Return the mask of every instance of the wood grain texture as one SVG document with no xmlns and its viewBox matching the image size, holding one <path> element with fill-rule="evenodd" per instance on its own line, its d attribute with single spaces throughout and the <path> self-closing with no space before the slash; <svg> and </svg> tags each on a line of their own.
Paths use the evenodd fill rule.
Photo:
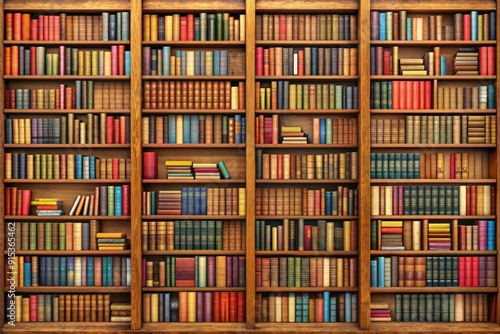
<svg viewBox="0 0 500 334">
<path fill-rule="evenodd" d="M 165 12 L 180 13 L 193 12 L 193 0 L 177 0 L 173 1 L 155 0 L 145 0 L 143 3 L 143 8 L 145 12 L 153 11 L 154 12 Z M 212 1 L 196 1 L 196 11 L 219 12 L 223 11 L 228 12 L 245 12 L 245 0 L 214 0 Z"/>
<path fill-rule="evenodd" d="M 10 0 L 5 1 L 4 10 L 9 11 L 25 10 L 28 8 L 33 11 L 50 13 L 59 12 L 71 12 L 75 11 L 82 12 L 95 12 L 97 13 L 105 11 L 119 11 L 130 10 L 130 0 L 87 0 L 71 1 L 49 0 L 45 0 L 41 1 L 37 0 Z"/>
<path fill-rule="evenodd" d="M 496 4 L 494 0 L 457 0 L 453 1 L 443 0 L 396 0 L 392 1 L 382 0 L 371 0 L 371 10 L 392 10 L 396 11 L 403 10 L 408 10 L 414 12 L 420 12 L 418 13 L 435 11 L 442 12 L 453 12 L 477 10 L 480 11 L 489 11 L 496 10 Z"/>
<path fill-rule="evenodd" d="M 327 11 L 344 12 L 357 10 L 359 6 L 358 1 L 354 0 L 337 0 L 339 1 L 323 0 L 308 1 L 306 0 L 256 0 L 256 9 L 259 13 L 260 11 L 271 12 L 309 12 L 313 11 L 317 13 L 318 9 L 321 11 Z"/>
</svg>

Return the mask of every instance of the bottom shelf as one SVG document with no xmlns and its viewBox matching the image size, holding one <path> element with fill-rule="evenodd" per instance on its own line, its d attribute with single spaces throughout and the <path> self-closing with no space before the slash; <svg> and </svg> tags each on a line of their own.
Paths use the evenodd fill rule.
<svg viewBox="0 0 500 334">
<path fill-rule="evenodd" d="M 454 334 L 477 333 L 500 333 L 500 327 L 497 323 L 471 322 L 451 322 L 445 323 L 409 322 L 373 323 L 373 321 L 370 326 L 370 332 L 378 334 L 421 333 L 445 333 Z"/>
<path fill-rule="evenodd" d="M 115 334 L 130 333 L 130 323 L 115 323 L 103 322 L 99 323 L 95 322 L 90 323 L 74 322 L 18 322 L 13 326 L 5 323 L 1 331 L 2 334 L 13 333 L 17 334 L 36 333 L 71 333 L 75 334 L 84 333 L 92 333 L 96 334 L 103 333 L 111 333 Z"/>
</svg>

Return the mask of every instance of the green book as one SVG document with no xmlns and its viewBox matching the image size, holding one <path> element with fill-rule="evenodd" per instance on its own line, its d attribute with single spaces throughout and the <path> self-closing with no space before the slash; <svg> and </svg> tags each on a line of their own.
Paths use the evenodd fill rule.
<svg viewBox="0 0 500 334">
<path fill-rule="evenodd" d="M 215 220 L 215 242 L 216 250 L 223 250 L 223 223 L 221 220 L 217 220 L 216 222 Z M 225 236 L 228 237 L 230 236 Z"/>
<path fill-rule="evenodd" d="M 222 178 L 225 179 L 230 179 L 231 177 L 225 164 L 223 160 L 222 160 L 217 163 L 217 167 L 218 167 Z"/>
<path fill-rule="evenodd" d="M 294 257 L 287 257 L 287 286 L 290 287 L 295 287 L 295 261 Z"/>
</svg>

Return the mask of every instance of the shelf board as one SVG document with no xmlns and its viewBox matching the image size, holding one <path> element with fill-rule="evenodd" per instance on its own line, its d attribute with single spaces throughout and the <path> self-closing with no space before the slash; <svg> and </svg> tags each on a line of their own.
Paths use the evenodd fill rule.
<svg viewBox="0 0 500 334">
<path fill-rule="evenodd" d="M 462 115 L 463 114 L 496 114 L 496 109 L 370 109 L 371 114 L 398 114 L 396 115 L 406 114 L 410 115 L 415 114 L 437 114 L 441 115 L 458 114 Z"/>
<path fill-rule="evenodd" d="M 244 287 L 143 287 L 142 290 L 144 292 L 184 292 L 182 291 L 191 292 L 210 292 L 214 291 L 221 292 L 243 292 L 247 289 Z"/>
<path fill-rule="evenodd" d="M 130 80 L 130 76 L 122 75 L 108 75 L 104 76 L 96 75 L 4 75 L 4 80 L 36 80 L 46 81 L 77 80 L 95 80 L 121 81 Z"/>
<path fill-rule="evenodd" d="M 216 48 L 241 47 L 245 47 L 246 43 L 245 41 L 167 41 L 163 40 L 163 41 L 157 40 L 159 41 L 142 41 L 142 46 L 157 46 L 188 47 L 212 47 Z"/>
<path fill-rule="evenodd" d="M 151 12 L 155 14 L 164 13 L 193 13 L 193 8 L 191 3 L 187 3 L 184 1 L 175 1 L 167 2 L 160 0 L 149 0 L 142 3 L 143 12 L 147 13 Z M 245 2 L 241 0 L 214 0 L 210 1 L 196 1 L 195 12 L 206 12 L 211 13 L 224 11 L 232 13 L 237 12 L 243 13 L 245 10 Z"/>
<path fill-rule="evenodd" d="M 442 76 L 432 75 L 422 75 L 418 76 L 412 75 L 371 75 L 370 78 L 372 80 L 438 80 L 461 81 L 474 81 L 495 80 L 497 75 L 446 75 Z"/>
<path fill-rule="evenodd" d="M 256 215 L 255 219 L 264 220 L 283 220 L 284 218 L 291 219 L 297 219 L 314 220 L 318 219 L 333 220 L 337 219 L 348 220 L 358 219 L 358 216 L 347 215 L 343 216 L 335 215 L 336 216 L 314 215 L 309 216 L 301 215 L 285 215 L 287 216 L 279 215 L 274 215 L 276 216 L 268 215 Z"/>
<path fill-rule="evenodd" d="M 246 325 L 244 322 L 239 323 L 231 322 L 224 323 L 222 322 L 215 323 L 211 322 L 201 322 L 181 323 L 177 322 L 163 323 L 159 322 L 153 323 L 149 323 L 143 322 L 141 332 L 148 333 L 153 333 L 157 334 L 164 333 L 224 333 L 239 333 L 237 332 L 245 333 Z"/>
<path fill-rule="evenodd" d="M 141 219 L 146 220 L 163 220 L 167 219 L 172 220 L 245 220 L 245 216 L 235 215 L 142 215 Z"/>
<path fill-rule="evenodd" d="M 303 46 L 327 46 L 331 47 L 337 45 L 357 45 L 359 40 L 256 40 L 255 42 L 256 46 L 268 46 L 272 47 L 279 46 L 288 46 L 292 47 Z"/>
<path fill-rule="evenodd" d="M 88 149 L 111 149 L 130 148 L 130 144 L 4 144 L 4 148 L 27 148 L 31 149 L 38 148 L 44 148 L 65 149 L 85 148 Z"/>
<path fill-rule="evenodd" d="M 420 251 L 411 250 L 399 251 L 371 250 L 370 254 L 374 256 L 495 256 L 499 253 L 496 251 L 477 251 L 455 250 L 438 250 L 418 250 Z"/>
<path fill-rule="evenodd" d="M 472 216 L 472 215 L 467 216 L 453 215 L 372 215 L 370 219 L 375 219 L 398 220 L 417 220 L 421 219 L 442 220 L 448 219 L 469 220 L 476 220 L 483 219 L 491 220 L 496 219 L 496 215 L 480 215 L 482 216 L 476 215 Z"/>
<path fill-rule="evenodd" d="M 217 149 L 224 148 L 232 149 L 237 148 L 245 148 L 246 144 L 231 144 L 225 143 L 223 144 L 142 144 L 143 149 L 144 148 L 170 148 L 180 149 L 193 148 L 210 149 L 219 148 Z"/>
<path fill-rule="evenodd" d="M 357 256 L 359 251 L 256 251 L 255 254 L 257 256 L 305 256 L 303 257 L 310 256 L 316 256 L 314 257 L 321 256 Z"/>
<path fill-rule="evenodd" d="M 432 184 L 490 184 L 496 184 L 496 179 L 370 179 L 371 184 Z"/>
<path fill-rule="evenodd" d="M 126 256 L 131 254 L 131 250 L 113 251 L 86 250 L 53 250 L 49 251 L 45 250 L 16 250 L 16 255 L 48 256 Z M 8 254 L 8 251 L 4 251 L 4 254 Z"/>
<path fill-rule="evenodd" d="M 69 113 L 78 114 L 98 114 L 102 113 L 111 114 L 129 114 L 131 109 L 4 109 L 4 114 L 40 114 L 38 113 L 47 114 L 65 114 Z"/>
<path fill-rule="evenodd" d="M 262 1 L 256 1 L 255 7 L 258 12 L 269 13 L 301 13 L 299 14 L 308 13 L 318 13 L 318 8 L 324 11 L 339 13 L 351 13 L 358 10 L 359 6 L 359 2 L 350 0 L 338 0 L 333 2 L 329 0 L 304 1 L 300 2 L 284 0 L 269 0 L 265 1 L 261 0 Z"/>
<path fill-rule="evenodd" d="M 15 183 L 38 184 L 51 184 L 55 183 L 76 184 L 123 184 L 130 183 L 130 179 L 4 179 L 4 183 L 9 184 Z"/>
<path fill-rule="evenodd" d="M 245 109 L 147 109 L 143 108 L 142 111 L 143 114 L 196 114 L 194 115 L 203 114 L 228 114 L 232 115 L 237 114 L 245 114 Z"/>
<path fill-rule="evenodd" d="M 89 333 L 100 334 L 104 333 L 123 334 L 130 333 L 130 323 L 99 322 L 63 322 L 65 323 L 57 322 L 46 322 L 42 323 L 38 322 L 19 322 L 15 321 L 15 326 L 12 326 L 5 324 L 2 329 L 2 333 L 15 333 L 24 334 L 28 333 L 35 334 L 41 333 L 45 334 L 74 333 Z"/>
<path fill-rule="evenodd" d="M 325 80 L 329 81 L 333 80 L 340 81 L 349 81 L 358 80 L 360 76 L 354 75 L 356 76 L 346 75 L 311 75 L 305 76 L 307 75 L 298 76 L 300 75 L 265 76 L 260 76 L 256 75 L 255 80 L 268 80 L 272 81 L 287 80 L 308 80 L 325 81 Z"/>
<path fill-rule="evenodd" d="M 447 286 L 443 286 L 437 287 L 435 286 L 429 287 L 398 287 L 370 288 L 370 292 L 378 294 L 385 293 L 449 293 L 496 293 L 498 288 L 494 287 L 467 287 Z"/>
<path fill-rule="evenodd" d="M 162 75 L 143 75 L 141 79 L 148 80 L 203 80 L 226 81 L 234 81 L 238 80 L 242 81 L 245 80 L 245 75 L 239 75 L 237 76 L 233 75 L 222 75 L 214 76 L 216 75 L 208 76 L 200 76 L 202 75 L 194 76 L 187 76 L 172 75 L 168 76 Z"/>
<path fill-rule="evenodd" d="M 479 11 L 496 11 L 496 5 L 494 1 L 490 0 L 484 0 L 475 2 L 465 1 L 446 1 L 442 0 L 426 1 L 411 1 L 407 2 L 403 1 L 393 2 L 387 2 L 387 0 L 372 0 L 370 8 L 371 10 L 386 11 L 397 11 L 406 10 L 412 13 L 428 13 L 435 12 L 444 13 L 451 12 L 456 13 L 456 12 L 476 10 Z"/>
<path fill-rule="evenodd" d="M 392 148 L 396 149 L 405 148 L 414 148 L 418 149 L 427 150 L 430 148 L 496 148 L 496 144 L 381 144 L 374 143 L 370 144 L 370 148 Z"/>
<path fill-rule="evenodd" d="M 106 41 L 98 40 L 86 41 L 88 40 L 82 41 L 77 41 L 73 40 L 69 41 L 65 40 L 53 41 L 43 41 L 39 40 L 31 41 L 33 40 L 27 41 L 23 41 L 5 40 L 4 43 L 6 45 L 26 45 L 30 46 L 32 45 L 52 46 L 57 47 L 65 45 L 75 46 L 87 46 L 96 47 L 100 46 L 123 45 L 130 45 L 130 41 L 121 41 L 123 40 L 115 41 Z"/>
<path fill-rule="evenodd" d="M 130 293 L 131 289 L 130 287 L 101 286 L 39 286 L 37 287 L 16 287 L 16 293 L 54 293 L 55 290 L 58 293 Z M 4 291 L 8 293 L 9 288 L 5 286 Z"/>
<path fill-rule="evenodd" d="M 407 46 L 411 47 L 420 46 L 443 46 L 441 47 L 450 46 L 475 46 L 492 45 L 496 45 L 496 40 L 469 41 L 459 40 L 414 40 L 410 41 L 404 40 L 383 40 L 385 41 L 377 40 L 371 40 L 370 43 L 372 45 L 397 46 Z"/>
<path fill-rule="evenodd" d="M 312 144 L 308 143 L 306 144 L 256 144 L 255 147 L 258 148 L 272 148 L 276 149 L 289 148 L 297 149 L 298 148 L 303 148 L 307 149 L 314 148 L 323 148 L 327 149 L 336 148 L 356 148 L 359 146 L 356 144 Z"/>
<path fill-rule="evenodd" d="M 71 216 L 67 215 L 57 216 L 36 216 L 32 215 L 24 216 L 10 215 L 6 215 L 3 220 L 16 221 L 77 221 L 100 220 L 129 220 L 132 218 L 129 216 L 102 216 L 98 215 L 88 216 Z"/>
<path fill-rule="evenodd" d="M 268 110 L 258 109 L 254 111 L 257 115 L 262 114 L 272 114 L 287 115 L 285 114 L 296 115 L 302 114 L 311 115 L 319 115 L 324 114 L 328 115 L 337 114 L 358 114 L 360 109 L 284 109 Z"/>
<path fill-rule="evenodd" d="M 233 250 L 157 250 L 155 251 L 142 251 L 142 255 L 156 255 L 181 256 L 186 255 L 195 256 L 195 255 L 204 256 L 202 255 L 208 256 L 212 255 L 217 256 L 241 256 L 245 255 L 245 251 Z"/>
<path fill-rule="evenodd" d="M 247 181 L 244 179 L 195 179 L 191 180 L 173 179 L 143 179 L 142 182 L 144 184 L 242 184 Z"/>
<path fill-rule="evenodd" d="M 355 287 L 256 287 L 256 292 L 260 293 L 265 292 L 270 292 L 274 293 L 281 292 L 322 292 L 326 291 L 335 292 L 357 292 L 359 288 Z"/>
<path fill-rule="evenodd" d="M 371 322 L 370 327 L 370 333 L 377 333 L 385 334 L 390 333 L 413 333 L 418 334 L 427 333 L 431 334 L 440 333 L 459 334 L 470 333 L 468 334 L 475 333 L 481 334 L 488 333 L 492 334 L 495 333 L 500 333 L 500 327 L 497 323 L 479 322 L 455 322 L 457 323 L 449 322 L 395 322 L 393 321 L 388 324 L 387 322 Z"/>
<path fill-rule="evenodd" d="M 359 183 L 357 179 L 353 180 L 329 179 L 316 179 L 312 180 L 302 179 L 257 179 L 254 181 L 258 184 L 327 184 L 354 184 Z"/>
</svg>

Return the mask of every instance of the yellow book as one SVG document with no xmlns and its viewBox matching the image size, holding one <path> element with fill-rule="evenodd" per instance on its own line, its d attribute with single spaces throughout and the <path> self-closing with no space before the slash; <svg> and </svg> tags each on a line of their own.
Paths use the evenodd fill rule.
<svg viewBox="0 0 500 334">
<path fill-rule="evenodd" d="M 108 239 L 115 238 L 117 239 L 122 238 L 126 238 L 127 236 L 127 234 L 126 233 L 114 232 L 99 232 L 101 233 L 97 233 L 96 237 L 99 239 L 100 238 L 104 238 Z"/>
<path fill-rule="evenodd" d="M 381 227 L 403 227 L 403 222 L 401 221 L 381 221 Z"/>
<path fill-rule="evenodd" d="M 99 246 L 99 250 L 107 251 L 124 250 L 125 250 L 125 246 L 102 246 L 104 247 Z"/>
<path fill-rule="evenodd" d="M 188 292 L 188 322 L 196 322 L 196 292 Z"/>
<path fill-rule="evenodd" d="M 176 166 L 185 167 L 185 166 L 189 167 L 193 166 L 193 162 L 188 160 L 166 160 L 165 162 L 165 166 Z M 197 166 L 200 167 L 202 166 Z"/>
<path fill-rule="evenodd" d="M 281 128 L 281 132 L 302 132 L 302 127 L 300 126 L 282 126 Z"/>
</svg>

